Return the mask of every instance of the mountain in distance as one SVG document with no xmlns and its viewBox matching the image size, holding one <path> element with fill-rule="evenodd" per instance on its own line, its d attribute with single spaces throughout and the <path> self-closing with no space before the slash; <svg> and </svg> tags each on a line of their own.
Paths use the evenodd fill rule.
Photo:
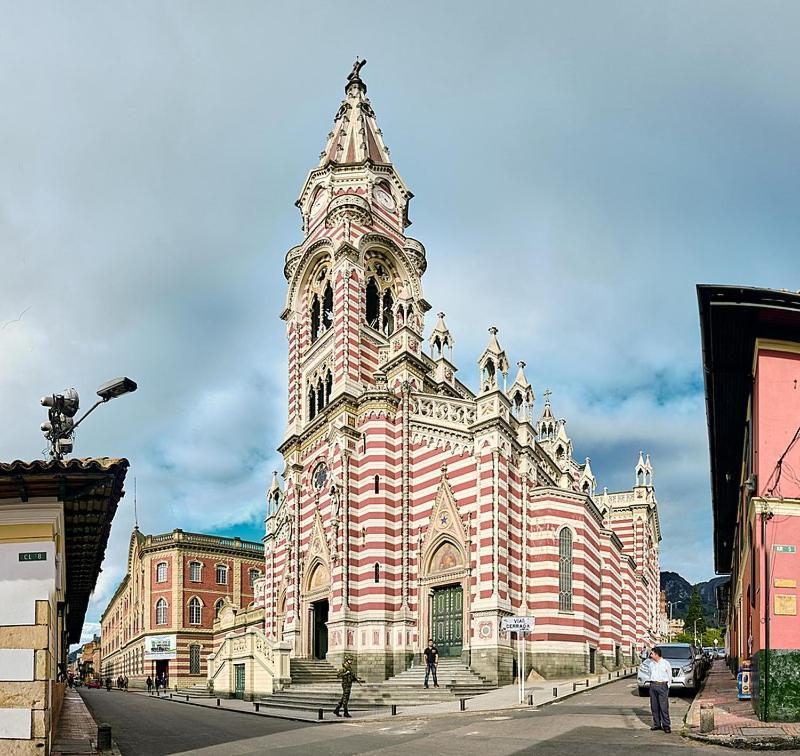
<svg viewBox="0 0 800 756">
<path fill-rule="evenodd" d="M 717 586 L 728 581 L 729 576 L 719 576 L 694 585 L 690 583 L 678 573 L 669 571 L 661 571 L 660 576 L 660 589 L 666 593 L 666 600 L 673 603 L 672 612 L 672 618 L 682 618 L 686 616 L 694 586 L 698 588 L 704 615 L 711 625 L 717 625 L 717 613 L 715 593 Z M 666 611 L 669 613 L 669 606 Z"/>
</svg>

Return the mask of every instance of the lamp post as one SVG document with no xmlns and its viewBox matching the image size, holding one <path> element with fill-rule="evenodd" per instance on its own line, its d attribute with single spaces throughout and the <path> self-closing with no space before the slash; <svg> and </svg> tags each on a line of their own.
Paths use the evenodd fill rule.
<svg viewBox="0 0 800 756">
<path fill-rule="evenodd" d="M 697 622 L 701 619 L 699 617 L 694 620 L 693 631 L 693 636 L 695 641 L 695 645 L 700 645 L 698 642 L 696 626 L 697 626 Z"/>
<path fill-rule="evenodd" d="M 100 398 L 77 422 L 73 419 L 79 408 L 79 396 L 74 388 L 67 389 L 61 394 L 54 394 L 42 397 L 41 404 L 48 408 L 48 420 L 40 426 L 50 446 L 48 452 L 53 459 L 60 460 L 67 454 L 72 453 L 74 431 L 98 406 L 124 394 L 136 391 L 138 383 L 126 377 L 121 377 L 106 382 L 99 387 L 96 393 Z"/>
<path fill-rule="evenodd" d="M 672 624 L 673 618 L 672 614 L 673 610 L 673 606 L 674 606 L 680 603 L 679 601 L 670 601 L 667 602 L 669 609 L 669 617 L 668 634 L 668 638 L 671 643 L 672 639 Z"/>
</svg>

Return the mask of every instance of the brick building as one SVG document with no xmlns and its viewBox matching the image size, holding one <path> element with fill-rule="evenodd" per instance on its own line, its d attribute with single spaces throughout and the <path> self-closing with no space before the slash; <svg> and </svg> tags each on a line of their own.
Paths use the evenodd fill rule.
<svg viewBox="0 0 800 756">
<path fill-rule="evenodd" d="M 170 686 L 182 687 L 197 683 L 206 684 L 206 657 L 212 651 L 214 619 L 226 603 L 237 608 L 246 608 L 254 604 L 254 582 L 264 577 L 263 544 L 238 539 L 188 533 L 179 529 L 160 535 L 144 535 L 135 527 L 130 540 L 127 572 L 101 618 L 102 654 L 102 674 L 115 679 L 119 675 L 128 676 L 131 686 L 143 686 L 147 676 L 166 675 Z"/>
<path fill-rule="evenodd" d="M 318 164 L 310 172 L 297 201 L 305 239 L 287 252 L 284 271 L 288 286 L 284 314 L 288 344 L 288 426 L 280 449 L 285 461 L 282 485 L 276 477 L 268 494 L 266 547 L 265 632 L 270 641 L 291 643 L 294 655 L 340 661 L 345 654 L 355 658 L 359 674 L 376 681 L 405 670 L 432 634 L 444 656 L 458 657 L 495 683 L 509 682 L 513 673 L 513 640 L 501 627 L 502 618 L 521 614 L 537 618 L 526 656 L 529 664 L 544 676 L 616 668 L 659 635 L 659 522 L 650 459 L 640 454 L 631 491 L 599 493 L 590 462 L 576 460 L 565 420 L 555 416 L 548 391 L 540 414 L 521 360 L 514 381 L 508 381 L 509 361 L 494 328 L 477 363 L 475 390 L 457 378 L 453 355 L 454 338 L 440 312 L 424 347 L 424 320 L 430 308 L 421 288 L 427 261 L 424 245 L 408 236 L 410 192 L 389 158 L 358 64 L 348 78 L 342 102 Z"/>
</svg>

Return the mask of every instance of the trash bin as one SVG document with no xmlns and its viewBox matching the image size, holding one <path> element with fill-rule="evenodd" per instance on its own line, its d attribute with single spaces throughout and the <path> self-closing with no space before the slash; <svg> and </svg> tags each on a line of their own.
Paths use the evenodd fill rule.
<svg viewBox="0 0 800 756">
<path fill-rule="evenodd" d="M 737 684 L 738 700 L 751 700 L 751 665 L 749 661 L 744 661 L 739 668 L 737 678 Z"/>
</svg>

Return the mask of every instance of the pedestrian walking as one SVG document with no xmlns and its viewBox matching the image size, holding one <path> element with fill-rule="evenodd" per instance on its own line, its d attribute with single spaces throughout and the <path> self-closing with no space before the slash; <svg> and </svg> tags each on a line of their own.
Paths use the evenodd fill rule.
<svg viewBox="0 0 800 756">
<path fill-rule="evenodd" d="M 75 679 L 73 673 L 70 673 L 68 677 L 68 685 L 71 690 L 74 686 Z"/>
<path fill-rule="evenodd" d="M 650 653 L 650 684 L 649 688 L 651 711 L 653 719 L 651 730 L 662 730 L 666 733 L 671 733 L 671 724 L 669 712 L 669 689 L 672 676 L 671 664 L 663 658 L 659 647 L 654 647 Z"/>
<path fill-rule="evenodd" d="M 129 679 L 127 675 L 123 677 L 123 691 L 128 692 Z"/>
<path fill-rule="evenodd" d="M 112 686 L 112 682 L 110 676 L 105 678 L 105 685 L 108 693 L 109 692 L 110 692 Z"/>
<path fill-rule="evenodd" d="M 153 682 L 152 678 L 148 675 L 147 679 L 146 680 L 146 686 L 149 694 L 152 694 Z"/>
<path fill-rule="evenodd" d="M 343 710 L 343 714 L 345 718 L 351 718 L 348 709 L 348 704 L 353 683 L 354 682 L 364 683 L 363 679 L 358 678 L 351 668 L 352 660 L 346 657 L 342 666 L 337 673 L 337 677 L 341 679 L 342 689 L 342 695 L 333 712 L 335 716 L 340 716 L 340 711 Z"/>
<path fill-rule="evenodd" d="M 439 654 L 438 649 L 434 644 L 433 639 L 429 639 L 428 645 L 423 652 L 426 666 L 424 682 L 424 687 L 429 688 L 429 676 L 432 675 L 435 689 L 439 687 L 437 677 L 437 670 Z"/>
</svg>

